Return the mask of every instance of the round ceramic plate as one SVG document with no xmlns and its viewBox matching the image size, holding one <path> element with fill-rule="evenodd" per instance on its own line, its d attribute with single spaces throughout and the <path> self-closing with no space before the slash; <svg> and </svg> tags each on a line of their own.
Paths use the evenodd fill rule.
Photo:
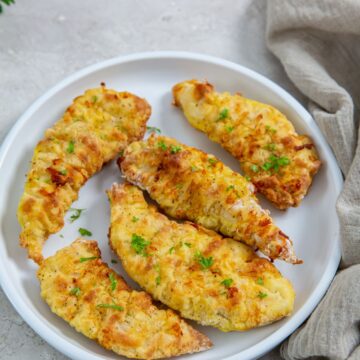
<svg viewBox="0 0 360 360">
<path fill-rule="evenodd" d="M 119 359 L 118 355 L 106 350 L 77 332 L 64 321 L 52 313 L 41 297 L 36 275 L 37 266 L 27 258 L 26 252 L 18 244 L 19 227 L 16 217 L 16 211 L 34 146 L 42 137 L 46 128 L 51 127 L 62 115 L 73 98 L 83 93 L 86 89 L 99 86 L 102 81 L 109 87 L 120 91 L 127 90 L 147 99 L 152 107 L 152 115 L 147 125 L 159 127 L 164 134 L 215 155 L 234 170 L 239 171 L 238 162 L 218 145 L 208 140 L 206 136 L 190 126 L 180 111 L 171 104 L 171 87 L 178 82 L 191 78 L 206 79 L 220 91 L 240 92 L 246 96 L 275 106 L 291 120 L 299 133 L 309 134 L 315 142 L 323 164 L 307 196 L 299 207 L 282 212 L 275 209 L 261 197 L 262 207 L 269 208 L 276 223 L 293 239 L 297 255 L 304 260 L 304 264 L 294 266 L 278 261 L 274 263 L 284 275 L 292 281 L 297 295 L 293 315 L 271 325 L 245 332 L 222 333 L 214 328 L 195 326 L 209 336 L 215 345 L 210 351 L 183 357 L 187 359 L 254 359 L 273 348 L 296 329 L 309 315 L 326 291 L 335 273 L 340 260 L 339 241 L 339 226 L 334 204 L 342 186 L 342 178 L 331 150 L 310 115 L 294 98 L 268 79 L 248 69 L 224 60 L 197 54 L 173 52 L 157 52 L 117 58 L 86 68 L 63 81 L 45 94 L 28 109 L 15 125 L 2 146 L 0 156 L 0 268 L 0 279 L 3 289 L 15 308 L 30 326 L 51 345 L 73 359 Z M 47 242 L 44 249 L 44 256 L 52 255 L 57 250 L 71 243 L 78 235 L 78 228 L 83 227 L 92 231 L 102 250 L 103 258 L 133 286 L 138 288 L 128 277 L 119 264 L 111 265 L 112 254 L 108 246 L 109 207 L 105 191 L 114 182 L 123 181 L 114 162 L 107 166 L 81 189 L 79 199 L 72 207 L 87 209 L 80 219 L 72 223 L 67 222 L 62 231 L 52 236 Z"/>
</svg>

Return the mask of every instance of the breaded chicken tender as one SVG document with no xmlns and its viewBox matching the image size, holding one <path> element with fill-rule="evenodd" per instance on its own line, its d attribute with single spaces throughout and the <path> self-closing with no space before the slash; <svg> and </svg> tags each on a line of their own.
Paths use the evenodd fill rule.
<svg viewBox="0 0 360 360">
<path fill-rule="evenodd" d="M 110 245 L 120 258 L 127 273 L 156 299 L 176 310 L 184 317 L 194 320 L 203 325 L 213 326 L 223 331 L 244 330 L 268 324 L 289 315 L 292 311 L 294 302 L 294 291 L 291 285 L 267 259 L 261 258 L 248 246 L 228 238 L 224 238 L 212 231 L 189 222 L 180 224 L 159 213 L 154 206 L 148 205 L 139 189 L 132 185 L 114 185 L 108 193 L 111 209 Z"/>
<path fill-rule="evenodd" d="M 216 92 L 211 84 L 194 80 L 190 80 L 178 84 L 173 87 L 174 104 L 182 109 L 188 121 L 197 129 L 207 134 L 210 139 L 218 143 L 239 160 L 241 167 L 245 174 L 250 177 L 257 190 L 265 196 L 279 209 L 286 209 L 292 206 L 298 206 L 308 191 L 313 179 L 321 164 L 312 140 L 307 135 L 298 135 L 290 121 L 280 111 L 269 105 L 245 98 L 239 94 L 221 93 Z"/>
<path fill-rule="evenodd" d="M 146 190 L 150 195 L 167 214 L 177 219 L 185 219 L 190 220 L 212 230 L 218 231 L 227 236 L 243 242 L 273 259 L 281 259 L 291 263 L 300 263 L 294 253 L 291 240 L 273 222 L 268 211 L 263 210 L 254 194 L 254 186 L 239 174 L 234 172 L 212 155 L 207 154 L 195 148 L 184 145 L 171 138 L 161 136 L 157 137 L 152 136 L 145 141 L 135 142 L 128 146 L 119 162 L 122 172 L 128 181 Z"/>
<path fill-rule="evenodd" d="M 52 311 L 66 321 L 79 332 L 91 339 L 96 341 L 105 348 L 130 358 L 145 359 L 155 359 L 196 352 L 208 349 L 211 345 L 210 340 L 204 335 L 195 330 L 171 310 L 161 310 L 152 304 L 152 300 L 148 294 L 130 289 L 122 278 L 102 262 L 100 251 L 95 241 L 84 240 L 80 238 L 67 247 L 62 249 L 42 262 L 37 274 L 41 287 L 41 295 L 50 307 Z"/>
<path fill-rule="evenodd" d="M 146 129 L 146 123 L 151 113 L 151 108 L 145 100 L 126 92 L 117 92 L 103 87 L 87 90 L 84 95 L 76 98 L 60 120 L 51 128 L 46 130 L 44 138 L 38 143 L 35 149 L 23 194 L 18 207 L 18 219 L 22 229 L 20 236 L 20 245 L 28 249 L 29 257 L 38 263 L 42 261 L 42 247 L 49 235 L 57 232 L 63 227 L 65 213 L 77 198 L 80 187 L 107 162 L 111 160 L 131 142 L 142 138 Z"/>
</svg>

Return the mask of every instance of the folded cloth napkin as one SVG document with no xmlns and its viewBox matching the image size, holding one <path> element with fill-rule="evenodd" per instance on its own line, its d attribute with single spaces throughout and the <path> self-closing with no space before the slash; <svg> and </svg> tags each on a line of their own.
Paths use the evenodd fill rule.
<svg viewBox="0 0 360 360">
<path fill-rule="evenodd" d="M 281 356 L 286 359 L 307 359 L 317 357 L 340 360 L 347 359 L 360 359 L 360 170 L 359 120 L 360 98 L 360 0 L 270 0 L 267 4 L 267 43 L 269 48 L 279 59 L 283 65 L 288 76 L 298 88 L 309 100 L 309 110 L 331 146 L 345 178 L 344 188 L 337 201 L 337 211 L 341 226 L 342 256 L 341 268 L 324 298 L 305 324 L 296 331 L 290 337 L 281 347 Z"/>
</svg>

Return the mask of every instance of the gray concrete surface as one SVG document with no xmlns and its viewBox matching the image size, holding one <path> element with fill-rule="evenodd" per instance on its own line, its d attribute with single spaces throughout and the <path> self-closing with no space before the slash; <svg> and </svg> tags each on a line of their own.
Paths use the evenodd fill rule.
<svg viewBox="0 0 360 360">
<path fill-rule="evenodd" d="M 280 64 L 267 50 L 265 44 L 266 3 L 262 0 L 180 0 L 176 1 L 162 0 L 98 0 L 17 0 L 16 5 L 4 8 L 4 13 L 0 15 L 0 143 L 16 120 L 31 103 L 49 88 L 65 77 L 86 66 L 115 56 L 137 52 L 159 50 L 182 50 L 209 54 L 233 61 L 253 69 L 277 82 L 301 101 L 303 99 L 286 77 Z M 51 347 L 33 332 L 14 310 L 0 289 L 0 360 L 52 359 L 61 360 L 66 358 Z M 277 359 L 279 354 L 275 351 L 267 359 Z"/>
</svg>

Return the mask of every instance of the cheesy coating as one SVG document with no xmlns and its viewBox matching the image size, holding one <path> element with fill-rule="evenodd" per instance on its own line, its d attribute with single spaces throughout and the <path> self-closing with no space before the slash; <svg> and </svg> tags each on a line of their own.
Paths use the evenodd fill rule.
<svg viewBox="0 0 360 360">
<path fill-rule="evenodd" d="M 145 359 L 156 359 L 205 350 L 211 347 L 211 342 L 207 337 L 194 329 L 171 310 L 161 310 L 152 304 L 152 300 L 148 294 L 130 289 L 122 278 L 102 262 L 100 251 L 95 241 L 84 240 L 80 238 L 42 262 L 37 274 L 41 287 L 41 295 L 50 307 L 52 311 L 66 321 L 79 332 L 91 339 L 98 341 L 100 345 L 119 354 L 130 358 Z"/>
<path fill-rule="evenodd" d="M 135 142 L 128 146 L 123 157 L 119 159 L 121 170 L 128 181 L 145 189 L 167 214 L 177 219 L 186 219 L 245 243 L 254 249 L 258 249 L 272 259 L 281 259 L 291 263 L 301 263 L 295 256 L 291 240 L 273 222 L 268 211 L 263 210 L 254 194 L 254 186 L 242 176 L 234 172 L 215 157 L 199 150 L 180 143 L 173 139 L 162 136 L 157 137 L 152 136 L 144 141 Z"/>
<path fill-rule="evenodd" d="M 292 206 L 298 206 L 308 191 L 313 179 L 321 164 L 312 140 L 307 135 L 298 135 L 289 120 L 279 111 L 273 107 L 244 97 L 239 94 L 221 93 L 216 92 L 211 84 L 194 80 L 189 80 L 178 84 L 173 87 L 174 104 L 182 109 L 188 121 L 197 129 L 207 134 L 210 139 L 218 143 L 238 159 L 245 175 L 249 176 L 259 192 L 265 196 L 277 207 L 284 210 Z"/>
<path fill-rule="evenodd" d="M 203 325 L 213 326 L 223 331 L 244 330 L 268 324 L 289 315 L 293 309 L 294 291 L 291 285 L 267 259 L 261 258 L 249 247 L 231 239 L 222 237 L 214 232 L 192 223 L 180 224 L 159 213 L 154 206 L 148 205 L 139 189 L 129 184 L 114 185 L 108 193 L 111 209 L 110 245 L 119 256 L 127 273 L 157 300 L 180 312 L 182 316 L 196 321 Z"/>
<path fill-rule="evenodd" d="M 20 245 L 28 249 L 29 257 L 38 263 L 42 261 L 42 246 L 49 235 L 60 230 L 64 224 L 64 216 L 73 201 L 77 199 L 79 189 L 89 178 L 102 168 L 105 163 L 111 160 L 131 142 L 142 138 L 146 129 L 146 123 L 151 113 L 151 108 L 145 100 L 126 92 L 117 92 L 103 87 L 87 90 L 85 94 L 76 98 L 60 120 L 51 128 L 46 130 L 44 138 L 38 143 L 35 149 L 23 194 L 18 207 L 18 219 L 22 229 L 20 236 Z"/>
</svg>

